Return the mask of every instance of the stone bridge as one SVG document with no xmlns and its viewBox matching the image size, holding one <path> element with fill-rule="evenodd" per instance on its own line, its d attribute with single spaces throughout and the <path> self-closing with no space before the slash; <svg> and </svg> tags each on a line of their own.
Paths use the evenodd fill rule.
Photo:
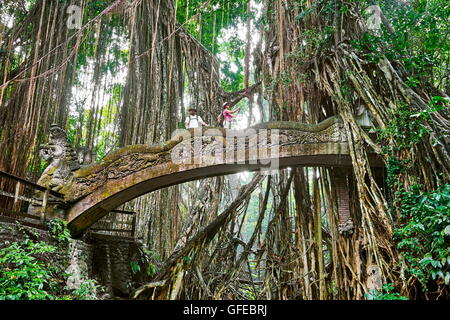
<svg viewBox="0 0 450 320">
<path fill-rule="evenodd" d="M 334 117 L 315 125 L 292 122 L 273 122 L 265 123 L 243 130 L 227 130 L 220 128 L 179 129 L 171 140 L 159 145 L 135 145 L 127 146 L 111 153 L 97 163 L 89 164 L 91 155 L 84 150 L 75 151 L 67 143 L 65 131 L 53 125 L 50 131 L 50 144 L 41 147 L 43 157 L 50 163 L 38 183 L 59 192 L 64 195 L 64 203 L 50 203 L 46 209 L 47 216 L 57 216 L 66 220 L 69 228 L 74 236 L 79 235 L 102 217 L 119 206 L 133 199 L 155 190 L 193 180 L 245 171 L 272 170 L 295 166 L 325 166 L 340 167 L 351 166 L 351 162 L 346 134 L 341 121 Z M 372 166 L 382 166 L 382 161 L 374 154 L 368 154 Z M 29 211 L 37 215 L 42 208 L 30 207 Z"/>
</svg>

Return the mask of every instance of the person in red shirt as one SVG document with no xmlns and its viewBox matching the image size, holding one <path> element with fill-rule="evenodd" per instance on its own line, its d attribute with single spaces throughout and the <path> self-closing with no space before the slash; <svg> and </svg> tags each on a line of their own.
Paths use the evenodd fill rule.
<svg viewBox="0 0 450 320">
<path fill-rule="evenodd" d="M 223 120 L 223 127 L 227 129 L 231 129 L 231 126 L 233 118 L 237 117 L 237 114 L 235 113 L 239 113 L 240 109 L 240 107 L 234 110 L 231 110 L 231 107 L 229 103 L 227 102 L 226 101 L 223 105 L 223 114 L 222 112 Z"/>
</svg>

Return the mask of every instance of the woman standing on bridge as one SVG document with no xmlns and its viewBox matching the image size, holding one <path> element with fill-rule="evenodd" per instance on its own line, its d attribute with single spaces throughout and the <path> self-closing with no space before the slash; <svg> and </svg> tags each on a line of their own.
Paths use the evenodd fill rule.
<svg viewBox="0 0 450 320">
<path fill-rule="evenodd" d="M 223 105 L 223 113 L 218 118 L 219 122 L 220 122 L 219 118 L 223 117 L 223 127 L 226 129 L 231 129 L 231 126 L 233 118 L 237 117 L 237 114 L 234 113 L 238 112 L 237 113 L 240 111 L 240 107 L 234 110 L 230 110 L 231 107 L 229 103 L 227 102 L 226 101 Z"/>
</svg>

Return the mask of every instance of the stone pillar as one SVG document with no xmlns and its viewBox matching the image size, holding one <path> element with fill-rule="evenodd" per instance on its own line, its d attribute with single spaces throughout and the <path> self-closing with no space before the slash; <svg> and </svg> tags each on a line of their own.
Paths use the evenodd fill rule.
<svg viewBox="0 0 450 320">
<path fill-rule="evenodd" d="M 92 244 L 94 249 L 93 268 L 93 273 L 98 276 L 102 284 L 107 287 L 109 293 L 115 296 L 126 297 L 130 294 L 133 281 L 133 275 L 130 263 L 135 258 L 135 262 L 139 263 L 139 245 L 134 242 L 117 237 L 97 234 L 96 236 L 92 235 Z"/>
<path fill-rule="evenodd" d="M 338 208 L 339 224 L 338 226 L 340 234 L 352 234 L 354 225 L 351 215 L 350 204 L 350 192 L 349 188 L 350 170 L 346 169 L 338 168 L 333 168 L 333 184 L 335 187 L 337 198 Z"/>
<path fill-rule="evenodd" d="M 70 263 L 66 271 L 67 273 L 71 274 L 68 278 L 66 284 L 68 289 L 72 290 L 76 289 L 80 289 L 81 285 L 85 280 L 90 278 L 92 273 L 92 247 L 88 244 L 82 241 L 72 239 L 69 243 L 69 251 Z"/>
</svg>

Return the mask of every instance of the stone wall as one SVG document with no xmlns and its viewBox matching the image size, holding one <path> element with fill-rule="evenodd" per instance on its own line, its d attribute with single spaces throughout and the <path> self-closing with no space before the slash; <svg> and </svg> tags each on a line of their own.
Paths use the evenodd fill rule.
<svg viewBox="0 0 450 320">
<path fill-rule="evenodd" d="M 131 261 L 141 262 L 140 255 L 139 244 L 133 241 L 105 235 L 95 235 L 91 234 L 80 240 L 70 239 L 66 248 L 53 255 L 51 263 L 61 265 L 66 272 L 70 274 L 66 284 L 68 288 L 72 290 L 80 288 L 83 283 L 92 279 L 97 280 L 101 286 L 106 287 L 107 294 L 100 297 L 103 299 L 110 299 L 114 297 L 118 297 L 127 298 L 134 288 L 138 286 L 140 274 L 133 274 L 131 267 Z M 7 246 L 13 242 L 22 241 L 28 238 L 37 241 L 42 241 L 51 244 L 55 244 L 51 237 L 46 231 L 23 226 L 12 223 L 0 222 L 0 248 Z"/>
<path fill-rule="evenodd" d="M 69 247 L 69 265 L 65 272 L 71 274 L 67 280 L 67 285 L 68 289 L 79 289 L 84 281 L 85 281 L 93 276 L 92 269 L 93 250 L 92 246 L 82 241 L 78 240 L 70 240 Z"/>
<path fill-rule="evenodd" d="M 99 281 L 109 289 L 112 295 L 120 297 L 128 297 L 136 285 L 138 274 L 134 275 L 131 269 L 131 262 L 134 261 L 139 264 L 140 256 L 139 244 L 133 241 L 104 235 L 91 235 L 89 240 L 93 247 L 93 271 Z"/>
<path fill-rule="evenodd" d="M 36 229 L 12 223 L 4 222 L 0 222 L 0 248 L 6 247 L 11 243 L 17 241 L 22 241 L 28 238 L 39 241 L 51 242 L 51 238 L 47 232 L 43 230 Z"/>
</svg>

